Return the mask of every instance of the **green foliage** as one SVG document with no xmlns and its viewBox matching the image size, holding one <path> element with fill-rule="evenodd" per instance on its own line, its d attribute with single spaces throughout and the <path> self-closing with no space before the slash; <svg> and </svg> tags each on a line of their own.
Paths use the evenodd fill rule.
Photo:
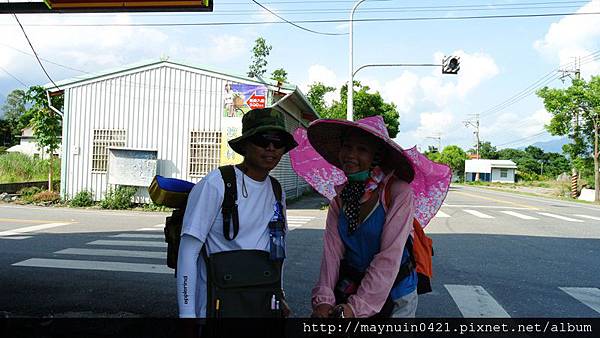
<svg viewBox="0 0 600 338">
<path fill-rule="evenodd" d="M 480 141 L 479 146 L 479 153 L 480 159 L 499 159 L 499 157 L 498 152 L 496 147 L 491 145 L 491 142 L 487 141 Z M 470 154 L 476 154 L 477 152 L 477 148 L 473 148 L 468 150 L 469 155 Z"/>
<path fill-rule="evenodd" d="M 271 79 L 278 82 L 278 83 L 282 83 L 282 84 L 287 82 L 287 77 L 288 73 L 282 68 L 279 68 L 272 72 Z"/>
<path fill-rule="evenodd" d="M 109 189 L 106 194 L 104 199 L 100 203 L 101 208 L 106 209 L 127 209 L 131 208 L 133 204 L 132 199 L 136 192 L 138 188 L 127 186 L 118 186 L 115 190 Z"/>
<path fill-rule="evenodd" d="M 73 207 L 88 207 L 94 205 L 93 195 L 92 192 L 85 190 L 81 190 L 83 191 L 79 191 L 69 202 L 69 205 Z"/>
<path fill-rule="evenodd" d="M 253 78 L 262 77 L 266 72 L 267 61 L 266 59 L 272 50 L 272 46 L 267 44 L 266 39 L 260 37 L 255 40 L 255 45 L 252 50 L 253 56 L 252 54 L 251 62 L 248 73 L 247 72 L 248 77 Z"/>
<path fill-rule="evenodd" d="M 141 209 L 144 211 L 153 211 L 166 212 L 170 212 L 174 209 L 159 205 L 155 204 L 151 201 L 150 203 L 144 204 L 141 205 Z"/>
<path fill-rule="evenodd" d="M 42 160 L 20 153 L 9 153 L 0 155 L 0 183 L 30 182 L 33 181 L 42 181 L 48 179 L 48 172 L 50 164 L 49 160 Z M 53 171 L 60 175 L 60 161 L 54 160 L 52 164 L 53 166 Z"/>
<path fill-rule="evenodd" d="M 4 146 L 0 146 L 0 155 L 3 155 L 7 153 L 6 151 L 8 148 Z"/>
<path fill-rule="evenodd" d="M 391 138 L 395 138 L 399 130 L 399 115 L 395 103 L 386 103 L 381 96 L 379 92 L 369 93 L 370 88 L 367 86 L 362 86 L 359 82 L 355 82 L 355 86 L 360 89 L 354 92 L 353 96 L 354 112 L 353 119 L 356 120 L 371 116 L 380 115 L 382 116 Z M 334 101 L 330 107 L 323 109 L 322 118 L 332 118 L 345 119 L 347 107 L 347 85 L 343 85 L 340 90 L 340 101 Z M 315 100 L 317 103 L 322 102 L 322 98 L 330 87 L 320 88 L 315 90 Z M 317 94 L 324 93 L 320 96 Z"/>
<path fill-rule="evenodd" d="M 452 170 L 453 174 L 455 174 L 462 179 L 464 177 L 465 161 L 468 158 L 467 155 L 463 149 L 456 145 L 452 145 L 445 147 L 441 153 L 434 146 L 429 146 L 428 150 L 423 154 L 431 160 L 435 162 L 442 163 L 448 165 Z"/>
<path fill-rule="evenodd" d="M 329 109 L 326 104 L 325 99 L 325 95 L 330 92 L 334 92 L 337 88 L 327 86 L 320 82 L 316 82 L 311 85 L 307 94 L 307 98 L 311 104 L 315 109 L 319 116 L 323 117 L 327 115 L 327 110 Z"/>
<path fill-rule="evenodd" d="M 29 117 L 26 113 L 26 93 L 22 90 L 17 89 L 8 94 L 5 102 L 0 109 L 4 118 L 0 122 L 0 145 L 12 146 L 18 144 L 18 138 L 21 134 L 21 130 L 29 124 Z"/>
<path fill-rule="evenodd" d="M 52 164 L 53 160 L 53 155 L 60 145 L 60 136 L 62 128 L 61 117 L 49 108 L 46 92 L 44 88 L 40 86 L 33 86 L 28 91 L 26 95 L 27 100 L 33 104 L 29 111 L 32 116 L 31 123 L 38 146 L 47 152 L 51 164 L 49 167 L 49 173 L 48 177 L 50 190 L 52 190 L 52 186 L 53 168 Z M 63 96 L 58 96 L 50 99 L 52 100 L 52 106 L 58 109 L 62 109 L 63 101 Z"/>
<path fill-rule="evenodd" d="M 26 202 L 30 203 L 33 202 L 32 197 L 37 194 L 43 191 L 41 188 L 37 187 L 26 187 L 17 192 L 17 193 L 21 195 L 21 199 Z"/>
</svg>

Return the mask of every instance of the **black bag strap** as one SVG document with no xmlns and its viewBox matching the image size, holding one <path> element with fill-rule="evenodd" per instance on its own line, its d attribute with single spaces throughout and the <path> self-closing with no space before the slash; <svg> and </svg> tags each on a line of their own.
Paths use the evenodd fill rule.
<svg viewBox="0 0 600 338">
<path fill-rule="evenodd" d="M 282 189 L 281 185 L 277 179 L 272 176 L 269 175 L 269 177 L 271 181 L 272 188 L 276 198 L 277 202 L 282 202 Z"/>
<path fill-rule="evenodd" d="M 223 232 L 226 239 L 230 241 L 236 237 L 239 231 L 239 222 L 237 204 L 237 189 L 235 169 L 233 165 L 228 165 L 219 167 L 224 184 L 225 190 L 222 206 L 223 224 Z M 233 237 L 231 234 L 231 224 L 233 221 Z"/>
</svg>

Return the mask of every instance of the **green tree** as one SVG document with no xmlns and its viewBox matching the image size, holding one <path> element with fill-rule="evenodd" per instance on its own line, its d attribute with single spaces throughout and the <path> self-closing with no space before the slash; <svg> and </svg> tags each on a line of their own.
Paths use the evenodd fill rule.
<svg viewBox="0 0 600 338">
<path fill-rule="evenodd" d="M 498 154 L 497 148 L 496 147 L 491 145 L 491 142 L 487 141 L 480 141 L 479 146 L 479 155 L 481 159 L 499 159 Z M 467 150 L 469 154 L 476 154 L 477 152 L 478 151 L 475 148 Z"/>
<path fill-rule="evenodd" d="M 571 86 L 565 89 L 559 89 L 544 87 L 537 92 L 538 96 L 543 99 L 546 110 L 553 115 L 550 124 L 545 127 L 552 135 L 567 135 L 574 141 L 570 144 L 563 146 L 563 150 L 569 154 L 571 160 L 575 165 L 575 159 L 589 157 L 591 152 L 594 163 L 594 174 L 595 202 L 600 201 L 600 173 L 598 141 L 600 125 L 600 76 L 593 76 L 589 83 L 580 79 L 573 80 Z M 573 123 L 575 119 L 579 120 L 577 124 Z"/>
<path fill-rule="evenodd" d="M 256 38 L 255 44 L 252 50 L 251 64 L 250 64 L 248 73 L 248 77 L 253 78 L 263 77 L 266 72 L 266 68 L 268 63 L 267 58 L 270 53 L 272 46 L 267 44 L 266 40 L 262 37 Z"/>
<path fill-rule="evenodd" d="M 468 157 L 466 153 L 463 149 L 456 145 L 450 145 L 445 147 L 441 153 L 441 157 L 439 162 L 446 164 L 451 168 L 453 173 L 456 173 L 460 178 L 464 177 L 465 161 Z"/>
<path fill-rule="evenodd" d="M 26 127 L 29 121 L 21 119 L 26 115 L 26 94 L 24 90 L 17 89 L 8 94 L 5 102 L 0 109 L 2 112 L 4 122 L 5 120 L 4 129 L 4 133 L 8 132 L 8 136 L 4 136 L 8 141 L 7 147 L 18 143 L 18 138 L 21 134 L 21 130 Z"/>
<path fill-rule="evenodd" d="M 391 138 L 395 138 L 399 130 L 399 115 L 395 103 L 386 103 L 381 96 L 379 92 L 369 93 L 370 87 L 361 85 L 357 80 L 354 85 L 360 89 L 354 92 L 353 96 L 354 108 L 354 112 L 353 119 L 356 120 L 370 116 L 381 115 L 383 118 L 389 134 Z M 340 90 L 340 101 L 334 101 L 330 108 L 325 113 L 322 117 L 329 118 L 346 118 L 347 96 L 348 85 L 343 85 Z"/>
<path fill-rule="evenodd" d="M 32 103 L 30 110 L 32 117 L 31 125 L 32 125 L 35 137 L 38 144 L 42 150 L 47 152 L 50 163 L 48 177 L 49 183 L 48 190 L 52 192 L 52 180 L 53 172 L 52 168 L 54 159 L 53 155 L 60 145 L 61 123 L 61 117 L 49 108 L 45 89 L 40 86 L 32 86 L 27 93 L 27 100 Z M 52 102 L 52 106 L 58 109 L 62 109 L 63 103 L 63 96 L 56 96 L 51 98 Z"/>
<path fill-rule="evenodd" d="M 282 84 L 287 82 L 287 73 L 283 68 L 279 68 L 272 72 L 271 79 L 278 82 Z"/>
<path fill-rule="evenodd" d="M 334 92 L 336 89 L 330 86 L 327 86 L 320 82 L 316 82 L 311 85 L 307 94 L 307 98 L 313 107 L 317 112 L 319 116 L 323 117 L 327 115 L 327 110 L 329 109 L 326 104 L 325 99 L 325 95 L 330 92 Z"/>
</svg>

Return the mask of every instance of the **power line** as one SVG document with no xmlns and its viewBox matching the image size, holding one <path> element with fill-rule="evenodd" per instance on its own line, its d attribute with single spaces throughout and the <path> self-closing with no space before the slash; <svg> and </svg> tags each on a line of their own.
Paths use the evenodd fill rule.
<svg viewBox="0 0 600 338">
<path fill-rule="evenodd" d="M 556 13 L 534 14 L 495 15 L 481 16 L 431 17 L 386 18 L 372 18 L 354 19 L 353 22 L 392 22 L 415 21 L 448 21 L 471 20 L 526 18 L 541 18 L 546 17 L 569 16 L 599 15 L 600 12 L 585 12 L 581 13 Z M 29 24 L 26 26 L 37 27 L 166 27 L 189 26 L 222 26 L 253 25 L 278 24 L 284 24 L 289 22 L 275 21 L 261 21 L 243 22 L 236 21 L 232 22 L 218 22 L 186 23 L 145 23 L 101 24 Z M 301 20 L 295 21 L 296 24 L 313 23 L 349 23 L 350 19 L 324 19 L 322 20 Z"/>
<path fill-rule="evenodd" d="M 12 74 L 7 70 L 4 68 L 0 66 L 0 70 L 4 71 L 4 72 L 10 76 L 22 85 L 27 88 L 30 87 L 27 85 L 22 81 L 18 78 Z"/>
<path fill-rule="evenodd" d="M 33 52 L 39 64 L 43 71 L 54 86 L 55 88 L 59 89 L 59 88 L 52 79 L 47 72 L 37 54 L 30 40 L 25 31 L 18 18 L 16 14 L 13 14 L 23 33 Z"/>
<path fill-rule="evenodd" d="M 507 145 L 521 142 L 527 140 L 533 139 L 543 135 L 544 134 L 549 133 L 545 130 L 542 131 L 537 133 L 533 135 L 515 140 L 507 142 L 502 144 L 496 145 L 498 147 Z"/>
<path fill-rule="evenodd" d="M 252 0 L 253 2 L 273 15 L 274 15 L 284 21 L 300 29 L 313 33 L 323 35 L 329 35 L 333 36 L 338 35 L 346 35 L 349 33 L 332 33 L 315 31 L 301 26 L 284 18 L 272 11 L 255 0 Z"/>
<path fill-rule="evenodd" d="M 63 65 L 45 58 L 40 57 L 40 60 L 42 60 L 46 62 L 66 69 L 75 71 L 87 74 L 90 74 L 90 72 L 85 71 L 74 68 L 69 66 Z M 35 57 L 35 55 L 24 51 L 6 44 L 0 42 L 0 45 L 14 50 L 23 54 Z"/>
</svg>

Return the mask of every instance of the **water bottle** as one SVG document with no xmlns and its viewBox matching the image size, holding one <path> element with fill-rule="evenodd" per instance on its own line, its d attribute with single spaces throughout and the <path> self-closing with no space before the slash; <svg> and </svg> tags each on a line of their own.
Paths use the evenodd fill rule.
<svg viewBox="0 0 600 338">
<path fill-rule="evenodd" d="M 274 261 L 282 261 L 285 257 L 285 221 L 283 215 L 283 208 L 280 202 L 276 202 L 274 207 L 275 211 L 273 217 L 269 223 L 270 239 L 270 259 Z"/>
</svg>

